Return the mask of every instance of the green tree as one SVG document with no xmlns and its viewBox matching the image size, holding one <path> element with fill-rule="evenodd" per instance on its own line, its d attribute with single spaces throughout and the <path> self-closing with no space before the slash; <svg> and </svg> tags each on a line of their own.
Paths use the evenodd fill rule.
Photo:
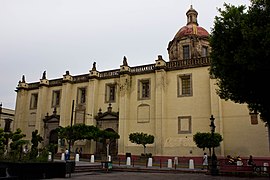
<svg viewBox="0 0 270 180">
<path fill-rule="evenodd" d="M 57 128 L 58 135 L 60 139 L 64 139 L 72 143 L 70 144 L 74 144 L 75 141 L 80 140 L 85 140 L 83 139 L 92 140 L 97 140 L 100 133 L 99 134 L 100 129 L 96 127 L 91 125 L 90 126 L 83 124 L 76 124 L 71 127 L 72 126 L 61 127 Z"/>
<path fill-rule="evenodd" d="M 21 129 L 17 128 L 15 132 L 12 132 L 9 134 L 8 135 L 11 141 L 10 146 L 10 154 L 12 159 L 15 160 L 21 160 L 22 154 L 23 145 L 28 144 L 28 142 L 27 140 L 23 140 L 24 137 L 26 137 L 26 135 L 22 133 Z"/>
<path fill-rule="evenodd" d="M 220 142 L 224 140 L 223 139 L 222 136 L 218 133 L 214 133 L 212 138 L 212 134 L 209 132 L 204 133 L 198 132 L 197 133 L 193 135 L 193 140 L 197 146 L 197 147 L 202 149 L 205 150 L 207 148 L 209 150 L 209 154 L 211 154 L 211 149 L 212 147 L 215 148 L 220 146 Z"/>
<path fill-rule="evenodd" d="M 0 129 L 0 158 L 3 157 L 5 150 L 5 142 L 6 140 L 4 131 L 1 127 Z"/>
<path fill-rule="evenodd" d="M 32 144 L 30 154 L 30 159 L 35 159 L 37 157 L 38 153 L 38 143 L 40 143 L 44 140 L 43 139 L 40 135 L 39 133 L 38 135 L 38 130 L 36 130 L 32 132 L 32 137 L 31 142 Z"/>
<path fill-rule="evenodd" d="M 260 0 L 251 0 L 251 4 L 249 8 L 242 5 L 237 7 L 232 5 L 224 4 L 225 10 L 219 10 L 220 15 L 215 17 L 215 20 L 210 39 L 210 44 L 212 48 L 211 55 L 211 65 L 210 72 L 217 80 L 217 84 L 219 88 L 218 94 L 222 99 L 229 100 L 229 99 L 237 103 L 247 103 L 251 112 L 259 112 L 261 118 L 268 126 L 268 133 L 270 133 L 269 125 L 270 121 L 270 94 L 265 86 L 266 84 L 266 77 L 269 77 L 270 67 L 270 14 L 270 1 Z"/>
<path fill-rule="evenodd" d="M 153 144 L 154 142 L 154 136 L 152 135 L 148 135 L 147 133 L 143 133 L 135 132 L 137 133 L 133 133 L 129 134 L 129 140 L 133 143 L 135 143 L 139 145 L 143 145 L 144 149 L 144 155 L 146 151 L 146 145 L 149 144 Z"/>
<path fill-rule="evenodd" d="M 101 143 L 102 141 L 104 145 L 105 143 L 106 145 L 106 153 L 108 159 L 109 153 L 110 144 L 115 140 L 120 138 L 119 134 L 117 132 L 106 130 L 100 130 L 99 133 L 98 137 Z"/>
</svg>

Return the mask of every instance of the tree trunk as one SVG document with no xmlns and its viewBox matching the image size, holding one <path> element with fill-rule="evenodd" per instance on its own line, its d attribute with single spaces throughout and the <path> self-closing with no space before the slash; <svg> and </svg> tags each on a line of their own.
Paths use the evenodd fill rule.
<svg viewBox="0 0 270 180">
<path fill-rule="evenodd" d="M 211 156 L 211 148 L 209 148 L 209 156 Z"/>
<path fill-rule="evenodd" d="M 110 143 L 106 144 L 106 148 L 107 160 L 109 160 L 109 144 Z"/>
</svg>

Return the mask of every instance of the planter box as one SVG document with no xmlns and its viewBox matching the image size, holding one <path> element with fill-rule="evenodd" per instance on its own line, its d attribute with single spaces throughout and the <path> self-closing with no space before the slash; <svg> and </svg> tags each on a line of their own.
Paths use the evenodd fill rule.
<svg viewBox="0 0 270 180">
<path fill-rule="evenodd" d="M 0 162 L 0 167 L 4 167 L 8 168 L 8 174 L 13 177 L 17 177 L 19 179 L 33 179 L 52 178 L 65 178 L 66 176 L 66 162 Z"/>
</svg>

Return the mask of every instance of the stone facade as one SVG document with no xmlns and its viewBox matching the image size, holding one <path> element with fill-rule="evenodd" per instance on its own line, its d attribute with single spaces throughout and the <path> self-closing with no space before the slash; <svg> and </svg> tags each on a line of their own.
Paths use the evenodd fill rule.
<svg viewBox="0 0 270 180">
<path fill-rule="evenodd" d="M 0 128 L 2 128 L 5 132 L 9 132 L 14 130 L 14 121 L 15 111 L 13 109 L 5 108 L 2 107 L 2 102 L 0 105 Z"/>
<path fill-rule="evenodd" d="M 155 136 L 154 144 L 147 146 L 147 152 L 157 156 L 199 156 L 203 155 L 203 150 L 196 147 L 193 141 L 193 135 L 198 132 L 210 132 L 210 118 L 212 114 L 215 118 L 216 131 L 224 137 L 220 147 L 215 150 L 218 156 L 233 155 L 249 156 L 251 154 L 255 156 L 269 156 L 268 133 L 264 123 L 254 114 L 250 115 L 246 104 L 236 104 L 230 101 L 221 100 L 216 93 L 216 79 L 210 77 L 209 72 L 210 61 L 209 56 L 210 47 L 208 41 L 209 35 L 206 30 L 198 26 L 197 17 L 198 13 L 191 7 L 187 13 L 187 25 L 180 29 L 174 38 L 168 45 L 169 61 L 165 61 L 160 55 L 152 64 L 132 67 L 128 66 L 128 61 L 125 56 L 119 69 L 98 72 L 95 62 L 87 74 L 73 76 L 67 71 L 62 78 L 47 80 L 45 71 L 39 82 L 27 83 L 24 76 L 17 86 L 17 94 L 15 120 L 15 128 L 21 128 L 28 138 L 31 139 L 31 132 L 37 129 L 48 141 L 54 142 L 55 138 L 50 138 L 55 127 L 70 125 L 72 110 L 72 102 L 75 101 L 74 116 L 73 123 L 84 123 L 88 125 L 96 125 L 100 128 L 119 132 L 120 138 L 114 145 L 114 152 L 121 156 L 128 152 L 139 156 L 143 151 L 143 147 L 134 144 L 129 141 L 129 134 L 135 132 L 144 132 Z M 74 145 L 83 148 L 83 152 L 89 154 L 97 153 L 98 146 L 94 142 L 80 141 Z"/>
</svg>

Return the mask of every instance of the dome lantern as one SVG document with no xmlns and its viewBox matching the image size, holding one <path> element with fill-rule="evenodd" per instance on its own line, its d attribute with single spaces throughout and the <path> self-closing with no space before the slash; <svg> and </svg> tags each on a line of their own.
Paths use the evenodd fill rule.
<svg viewBox="0 0 270 180">
<path fill-rule="evenodd" d="M 193 10 L 193 6 L 191 5 L 189 10 L 188 10 L 186 14 L 187 16 L 187 25 L 192 24 L 194 24 L 198 26 L 197 18 L 198 14 L 198 13 L 194 8 Z"/>
</svg>

